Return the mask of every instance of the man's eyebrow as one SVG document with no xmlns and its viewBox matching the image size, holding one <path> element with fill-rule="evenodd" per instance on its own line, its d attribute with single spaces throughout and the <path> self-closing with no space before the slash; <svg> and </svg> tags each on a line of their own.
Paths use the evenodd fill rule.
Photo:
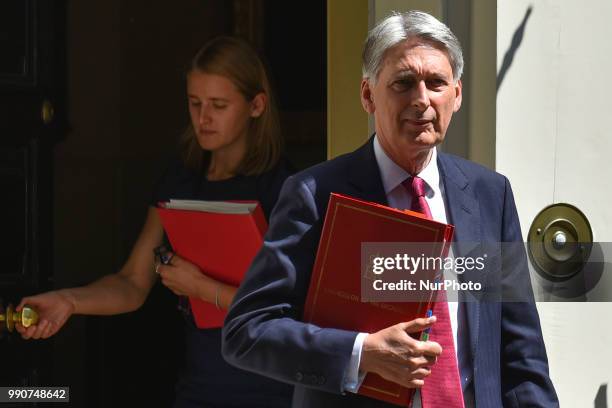
<svg viewBox="0 0 612 408">
<path fill-rule="evenodd" d="M 406 68 L 406 70 L 402 70 L 397 72 L 393 75 L 391 79 L 392 81 L 401 80 L 406 80 L 410 79 L 411 80 L 419 76 L 413 71 Z M 433 71 L 435 72 L 431 72 L 424 74 L 425 78 L 429 78 L 438 79 L 442 80 L 447 81 L 449 80 L 445 74 L 442 72 Z"/>
<path fill-rule="evenodd" d="M 393 79 L 411 79 L 415 77 L 416 77 L 416 73 L 413 71 L 409 69 L 404 69 L 406 70 L 401 70 L 397 72 L 393 75 Z"/>
</svg>

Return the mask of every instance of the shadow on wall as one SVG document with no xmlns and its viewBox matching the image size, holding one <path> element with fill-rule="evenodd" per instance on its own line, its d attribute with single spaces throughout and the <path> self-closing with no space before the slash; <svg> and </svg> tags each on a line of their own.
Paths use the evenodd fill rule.
<svg viewBox="0 0 612 408">
<path fill-rule="evenodd" d="M 522 42 L 527 22 L 533 10 L 533 6 L 530 5 L 527 9 L 522 21 L 515 31 L 513 35 L 509 49 L 505 53 L 501 67 L 499 72 L 497 76 L 497 85 L 496 90 L 499 91 L 504 78 L 512 63 L 515 55 Z"/>
<path fill-rule="evenodd" d="M 594 408 L 606 408 L 608 407 L 607 402 L 607 384 L 602 384 L 599 389 L 594 401 Z"/>
</svg>

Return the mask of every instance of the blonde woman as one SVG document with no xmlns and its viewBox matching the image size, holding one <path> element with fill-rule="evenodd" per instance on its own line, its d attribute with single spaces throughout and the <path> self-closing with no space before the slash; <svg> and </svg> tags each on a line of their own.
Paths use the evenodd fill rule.
<svg viewBox="0 0 612 408">
<path fill-rule="evenodd" d="M 142 305 L 157 279 L 180 297 L 196 297 L 228 309 L 237 288 L 215 280 L 201 273 L 197 266 L 174 254 L 169 265 L 154 264 L 153 250 L 165 242 L 164 232 L 155 208 L 157 203 L 172 198 L 214 200 L 259 200 L 267 218 L 277 199 L 281 186 L 290 173 L 288 166 L 281 158 L 281 141 L 278 116 L 265 69 L 257 54 L 243 41 L 228 37 L 220 37 L 209 42 L 195 55 L 187 76 L 187 93 L 191 123 L 182 140 L 182 158 L 170 166 L 155 190 L 145 223 L 127 261 L 119 271 L 83 287 L 62 289 L 22 299 L 18 309 L 27 303 L 40 311 L 40 322 L 35 326 L 19 329 L 24 338 L 47 338 L 55 334 L 72 314 L 109 315 L 133 311 Z M 288 385 L 237 369 L 227 364 L 221 356 L 221 329 L 199 329 L 194 326 L 193 318 L 187 309 L 185 319 L 186 341 L 185 363 L 176 388 L 175 407 L 285 407 L 290 405 L 291 389 Z"/>
</svg>

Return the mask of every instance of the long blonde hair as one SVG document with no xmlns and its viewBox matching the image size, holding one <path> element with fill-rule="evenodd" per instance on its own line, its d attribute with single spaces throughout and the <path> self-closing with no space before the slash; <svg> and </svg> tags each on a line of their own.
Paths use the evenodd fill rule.
<svg viewBox="0 0 612 408">
<path fill-rule="evenodd" d="M 248 102 L 258 94 L 262 92 L 266 95 L 267 101 L 264 111 L 258 118 L 252 118 L 247 133 L 247 151 L 236 171 L 239 175 L 257 175 L 271 169 L 278 161 L 281 155 L 282 145 L 278 112 L 267 74 L 263 63 L 254 50 L 245 41 L 232 37 L 218 37 L 208 42 L 200 49 L 192 60 L 189 72 L 200 72 L 222 76 L 230 80 Z M 186 166 L 198 172 L 205 171 L 204 166 L 208 165 L 210 152 L 203 150 L 198 143 L 196 135 L 191 123 L 184 133 L 182 139 L 182 155 Z"/>
</svg>

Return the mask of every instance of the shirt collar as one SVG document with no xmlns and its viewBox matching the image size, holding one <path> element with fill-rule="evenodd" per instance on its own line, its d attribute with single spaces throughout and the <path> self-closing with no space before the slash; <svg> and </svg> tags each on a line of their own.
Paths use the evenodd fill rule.
<svg viewBox="0 0 612 408">
<path fill-rule="evenodd" d="M 387 195 L 396 188 L 411 175 L 393 161 L 386 153 L 380 144 L 376 134 L 373 142 L 375 157 L 379 168 L 384 189 Z M 433 147 L 432 156 L 429 162 L 423 170 L 416 175 L 424 180 L 427 186 L 427 195 L 430 196 L 436 191 L 439 184 L 439 174 L 437 162 L 437 148 Z"/>
</svg>

